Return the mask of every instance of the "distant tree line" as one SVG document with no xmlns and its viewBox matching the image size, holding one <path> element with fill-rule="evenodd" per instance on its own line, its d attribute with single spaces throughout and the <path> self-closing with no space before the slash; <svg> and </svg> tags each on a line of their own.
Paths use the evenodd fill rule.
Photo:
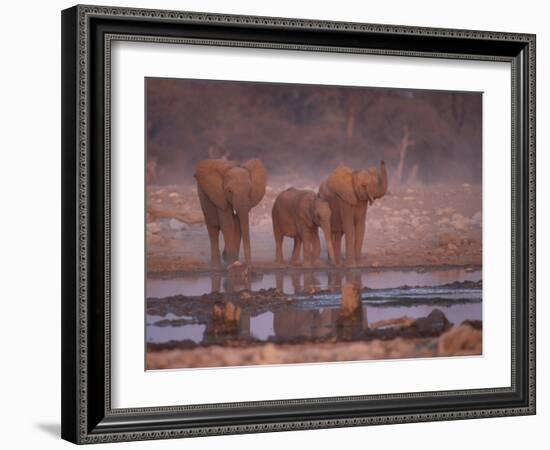
<svg viewBox="0 0 550 450">
<path fill-rule="evenodd" d="M 328 172 L 341 162 L 356 167 L 367 167 L 384 158 L 396 183 L 460 181 L 477 183 L 481 181 L 482 117 L 482 93 L 264 83 L 149 78 L 146 83 L 146 116 L 148 161 L 154 161 L 161 182 L 177 182 L 180 177 L 191 175 L 198 160 L 213 157 L 241 160 L 259 156 L 271 173 L 296 171 L 307 176 L 318 176 L 320 171 Z"/>
</svg>

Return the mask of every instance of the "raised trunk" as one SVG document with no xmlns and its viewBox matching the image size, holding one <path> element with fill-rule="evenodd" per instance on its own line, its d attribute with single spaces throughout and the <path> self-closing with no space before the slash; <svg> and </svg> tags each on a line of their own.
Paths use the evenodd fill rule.
<svg viewBox="0 0 550 450">
<path fill-rule="evenodd" d="M 380 171 L 378 177 L 378 188 L 377 192 L 375 196 L 376 199 L 382 197 L 386 194 L 387 190 L 388 182 L 388 177 L 384 161 L 380 161 Z"/>
<path fill-rule="evenodd" d="M 332 239 L 332 236 L 330 222 L 326 223 L 321 225 L 325 238 L 327 249 L 330 261 L 332 264 L 336 264 Z"/>
<path fill-rule="evenodd" d="M 251 262 L 251 253 L 250 238 L 248 209 L 237 210 L 237 215 L 239 219 L 241 235 L 242 237 L 244 251 L 245 261 L 249 266 Z"/>
</svg>

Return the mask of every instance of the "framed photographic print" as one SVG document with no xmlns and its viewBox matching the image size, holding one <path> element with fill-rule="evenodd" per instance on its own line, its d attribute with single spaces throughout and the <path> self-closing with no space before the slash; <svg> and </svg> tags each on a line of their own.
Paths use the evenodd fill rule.
<svg viewBox="0 0 550 450">
<path fill-rule="evenodd" d="M 88 443 L 535 414 L 535 35 L 91 6 L 76 6 L 62 12 L 62 437 L 76 443 Z"/>
</svg>

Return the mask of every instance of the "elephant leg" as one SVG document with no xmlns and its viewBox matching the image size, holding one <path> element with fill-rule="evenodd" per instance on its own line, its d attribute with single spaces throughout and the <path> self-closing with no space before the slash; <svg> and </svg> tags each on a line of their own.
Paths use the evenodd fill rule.
<svg viewBox="0 0 550 450">
<path fill-rule="evenodd" d="M 276 278 L 276 289 L 280 292 L 284 292 L 284 277 L 282 273 L 280 272 L 276 272 L 275 276 Z"/>
<path fill-rule="evenodd" d="M 355 228 L 355 248 L 354 248 L 356 263 L 360 263 L 362 259 L 362 248 L 364 240 L 365 228 L 365 221 L 358 221 Z"/>
<path fill-rule="evenodd" d="M 273 222 L 273 227 L 276 249 L 276 263 L 279 264 L 284 264 L 282 245 L 283 247 L 283 235 L 275 219 Z"/>
<path fill-rule="evenodd" d="M 341 215 L 342 219 L 343 231 L 345 237 L 346 257 L 346 266 L 351 266 L 355 265 L 355 234 L 354 211 L 352 206 L 342 202 L 341 207 Z"/>
<path fill-rule="evenodd" d="M 366 223 L 366 206 L 359 211 L 359 216 L 356 221 L 355 226 L 355 258 L 358 264 L 362 259 L 362 251 L 365 233 Z"/>
<path fill-rule="evenodd" d="M 306 230 L 303 234 L 303 259 L 304 265 L 309 266 L 311 266 L 312 262 L 312 246 L 313 242 L 312 233 L 310 230 Z"/>
<path fill-rule="evenodd" d="M 312 261 L 313 263 L 320 259 L 321 251 L 321 245 L 318 231 L 316 228 L 312 233 Z"/>
<path fill-rule="evenodd" d="M 207 225 L 207 229 L 209 237 L 211 249 L 211 265 L 217 267 L 221 266 L 219 246 L 219 230 L 216 226 Z"/>
<path fill-rule="evenodd" d="M 337 265 L 339 265 L 341 260 L 341 251 L 342 233 L 340 232 L 336 232 L 334 233 L 333 234 L 333 243 L 334 247 L 335 263 Z"/>
<path fill-rule="evenodd" d="M 235 244 L 236 250 L 235 259 L 238 260 L 239 256 L 242 236 L 241 233 L 241 229 L 238 217 L 236 215 L 232 215 L 233 219 L 233 241 Z"/>
<path fill-rule="evenodd" d="M 222 278 L 220 273 L 214 273 L 213 275 L 212 273 L 211 284 L 211 291 L 214 292 L 220 292 L 221 290 L 221 284 Z"/>
<path fill-rule="evenodd" d="M 300 274 L 298 273 L 292 273 L 291 271 L 291 275 L 290 275 L 293 288 L 295 294 L 301 292 Z"/>
<path fill-rule="evenodd" d="M 300 253 L 302 242 L 301 238 L 299 236 L 295 236 L 297 237 L 294 237 L 294 245 L 291 260 L 291 264 L 294 265 L 298 265 L 299 263 Z"/>
</svg>

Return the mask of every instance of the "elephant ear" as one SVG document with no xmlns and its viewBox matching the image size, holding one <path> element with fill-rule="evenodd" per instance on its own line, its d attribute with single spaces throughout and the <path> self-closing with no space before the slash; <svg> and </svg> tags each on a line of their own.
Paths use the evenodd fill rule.
<svg viewBox="0 0 550 450">
<path fill-rule="evenodd" d="M 369 203 L 372 204 L 375 199 L 379 189 L 378 182 L 378 173 L 376 167 L 370 167 L 364 175 L 367 188 L 366 188 Z"/>
<path fill-rule="evenodd" d="M 267 178 L 267 172 L 262 162 L 258 159 L 253 159 L 246 161 L 242 166 L 249 170 L 251 181 L 251 207 L 255 206 L 261 201 L 264 196 L 266 188 Z"/>
<path fill-rule="evenodd" d="M 308 193 L 301 195 L 296 205 L 297 211 L 296 210 L 297 216 L 309 229 L 313 226 L 314 203 L 315 197 L 315 193 Z"/>
<path fill-rule="evenodd" d="M 199 187 L 216 206 L 221 209 L 226 209 L 228 204 L 223 187 L 223 176 L 226 171 L 235 165 L 235 164 L 229 161 L 220 159 L 212 159 L 210 160 L 203 160 L 198 163 L 195 173 L 195 177 Z"/>
<path fill-rule="evenodd" d="M 328 177 L 327 184 L 328 188 L 346 202 L 352 205 L 357 205 L 357 198 L 353 186 L 353 171 L 348 167 L 341 165 Z"/>
</svg>

